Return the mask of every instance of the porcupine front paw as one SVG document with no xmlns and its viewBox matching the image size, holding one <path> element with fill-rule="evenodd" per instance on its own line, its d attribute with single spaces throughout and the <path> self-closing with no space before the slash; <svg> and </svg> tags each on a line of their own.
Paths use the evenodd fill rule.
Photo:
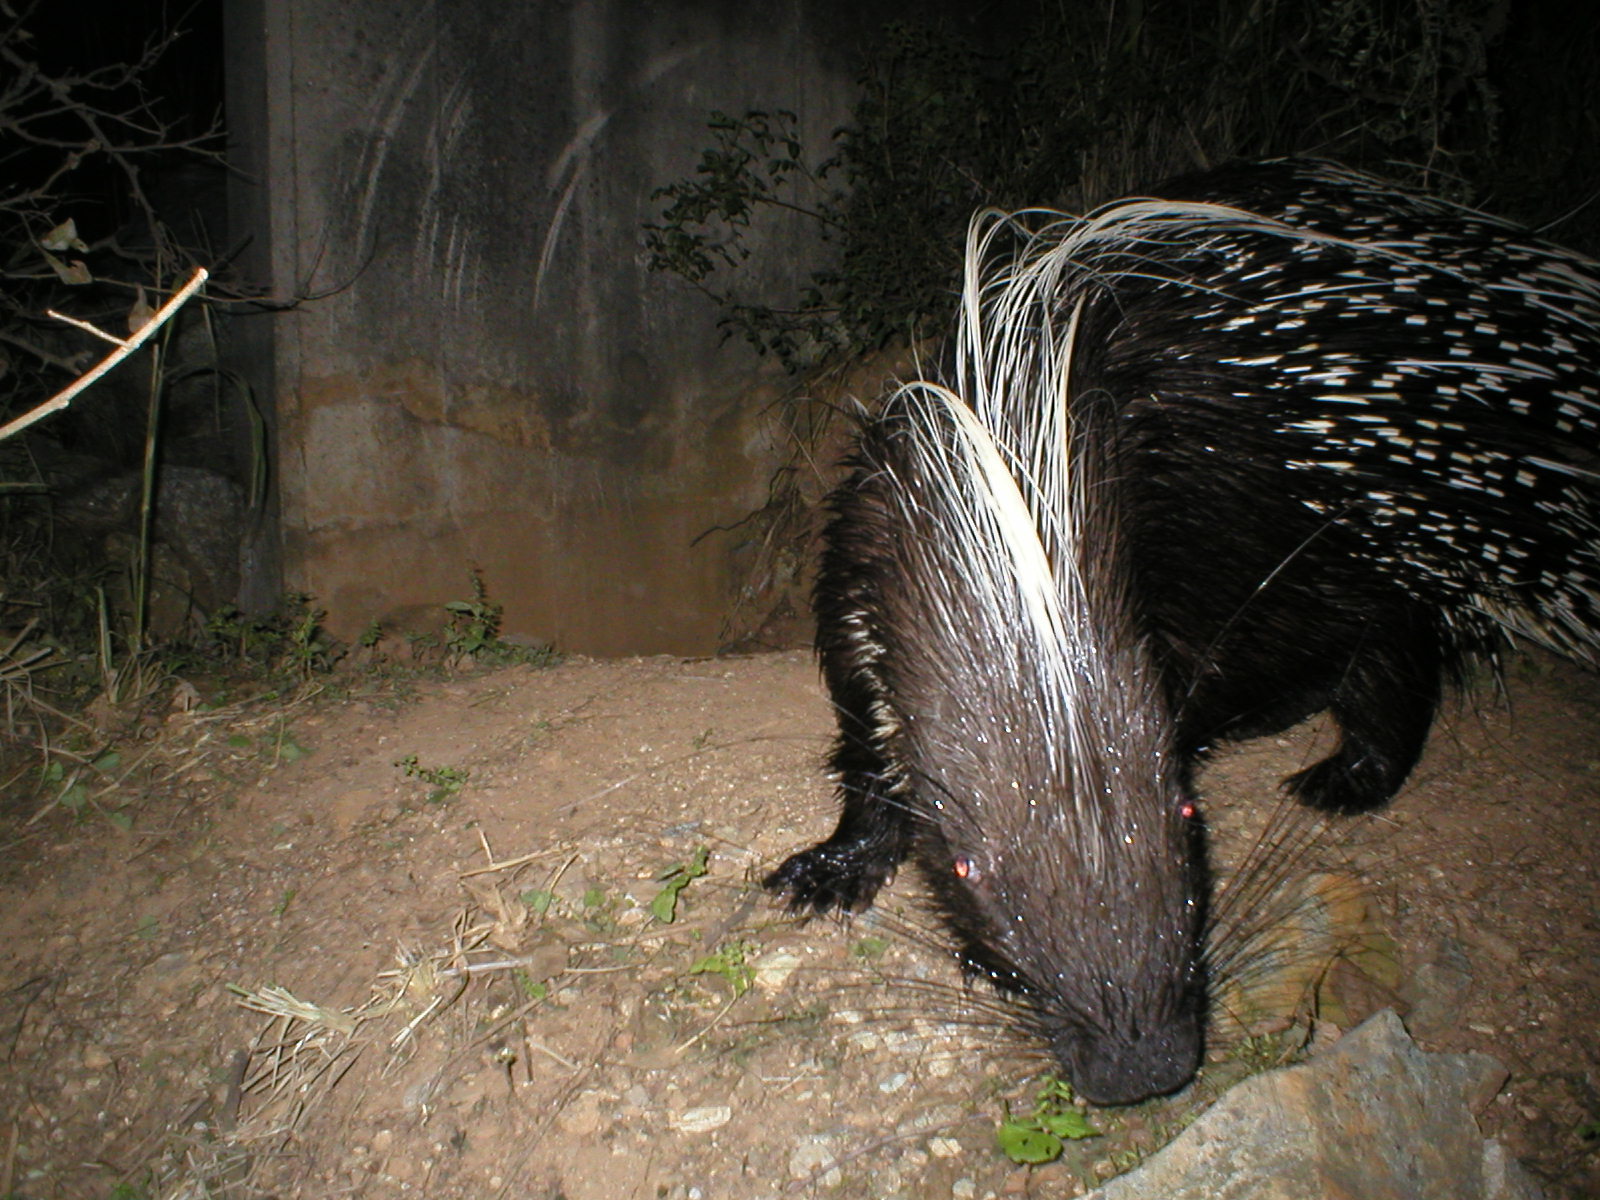
<svg viewBox="0 0 1600 1200">
<path fill-rule="evenodd" d="M 880 888 L 894 875 L 894 865 L 879 854 L 861 846 L 845 847 L 825 841 L 791 856 L 762 881 L 766 889 L 787 899 L 787 905 L 792 912 L 809 911 L 820 914 L 832 910 L 853 911 L 869 907 Z"/>
</svg>

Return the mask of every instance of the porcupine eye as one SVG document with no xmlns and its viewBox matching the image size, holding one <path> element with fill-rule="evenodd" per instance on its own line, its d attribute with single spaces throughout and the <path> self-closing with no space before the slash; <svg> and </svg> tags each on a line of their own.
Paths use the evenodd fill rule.
<svg viewBox="0 0 1600 1200">
<path fill-rule="evenodd" d="M 1181 803 L 1179 807 L 1179 815 L 1186 820 L 1191 820 L 1196 816 L 1198 811 L 1197 806 L 1193 801 L 1186 800 Z"/>
<path fill-rule="evenodd" d="M 955 857 L 953 864 L 953 869 L 956 876 L 971 883 L 976 882 L 979 877 L 979 872 L 976 864 L 970 856 L 962 854 Z"/>
</svg>

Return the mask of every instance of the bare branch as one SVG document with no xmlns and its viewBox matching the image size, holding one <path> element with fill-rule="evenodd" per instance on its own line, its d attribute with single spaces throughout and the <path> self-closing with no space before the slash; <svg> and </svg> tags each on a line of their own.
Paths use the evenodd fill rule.
<svg viewBox="0 0 1600 1200">
<path fill-rule="evenodd" d="M 120 339 L 96 329 L 91 330 L 98 336 L 116 343 L 118 347 L 95 367 L 49 400 L 22 416 L 0 427 L 0 442 L 5 440 L 47 416 L 66 407 L 81 392 L 141 346 L 196 293 L 209 276 L 205 268 L 197 268 L 188 282 L 164 304 L 140 330 L 127 339 Z M 87 324 L 70 318 L 61 318 L 75 325 Z"/>
</svg>

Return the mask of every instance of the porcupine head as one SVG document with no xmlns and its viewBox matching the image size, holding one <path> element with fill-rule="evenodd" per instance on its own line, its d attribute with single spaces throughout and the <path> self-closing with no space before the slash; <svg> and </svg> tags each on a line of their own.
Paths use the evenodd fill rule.
<svg viewBox="0 0 1600 1200">
<path fill-rule="evenodd" d="M 954 933 L 965 968 L 1012 994 L 1081 1096 L 1098 1103 L 1128 1103 L 1175 1090 L 1192 1078 L 1202 1054 L 1205 982 L 1200 951 L 1204 897 L 1202 841 L 1152 663 L 1137 634 L 1118 552 L 1114 473 L 1108 466 L 1110 422 L 1086 404 L 1069 417 L 1065 400 L 1044 428 L 996 432 L 951 391 L 918 383 L 892 400 L 875 462 L 891 554 L 878 594 L 888 652 L 883 661 L 890 700 L 882 731 L 915 821 L 914 852 Z M 1006 445 L 1060 450 L 1025 457 Z"/>
</svg>

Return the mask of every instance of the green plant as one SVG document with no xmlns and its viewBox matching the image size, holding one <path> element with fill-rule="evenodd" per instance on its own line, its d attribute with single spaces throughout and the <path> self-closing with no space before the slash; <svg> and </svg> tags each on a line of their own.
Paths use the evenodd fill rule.
<svg viewBox="0 0 1600 1200">
<path fill-rule="evenodd" d="M 469 778 L 469 772 L 465 769 L 448 766 L 426 767 L 419 764 L 418 755 L 410 754 L 394 763 L 406 777 L 418 779 L 432 788 L 426 799 L 429 804 L 443 803 L 457 796 Z"/>
<path fill-rule="evenodd" d="M 660 220 L 644 224 L 650 269 L 673 273 L 711 297 L 724 311 L 718 322 L 724 337 L 740 334 L 760 353 L 772 353 L 791 368 L 842 344 L 835 310 L 816 275 L 796 305 L 786 310 L 744 301 L 737 286 L 712 281 L 722 269 L 741 265 L 754 253 L 745 239 L 762 210 L 787 210 L 812 219 L 836 233 L 841 227 L 836 209 L 842 194 L 826 185 L 826 178 L 836 164 L 827 161 L 813 168 L 806 160 L 793 111 L 750 110 L 739 116 L 713 110 L 706 124 L 714 143 L 704 151 L 692 177 L 656 189 L 651 198 L 666 201 Z"/>
<path fill-rule="evenodd" d="M 342 650 L 321 626 L 326 611 L 316 607 L 311 597 L 301 592 L 286 595 L 275 610 L 259 616 L 246 615 L 232 605 L 222 606 L 207 619 L 203 632 L 208 644 L 225 655 L 234 668 L 269 674 L 283 672 L 303 682 L 332 670 L 342 656 Z"/>
<path fill-rule="evenodd" d="M 708 869 L 709 847 L 700 845 L 689 862 L 676 865 L 657 877 L 664 884 L 649 905 L 652 914 L 659 923 L 669 924 L 675 920 L 678 900 L 682 892 L 694 880 L 707 874 Z"/>
<path fill-rule="evenodd" d="M 1074 1105 L 1072 1089 L 1066 1081 L 1047 1075 L 1036 1095 L 1033 1108 L 1026 1116 L 1014 1117 L 1007 1106 L 1006 1117 L 998 1127 L 997 1136 L 1000 1148 L 1013 1162 L 1032 1164 L 1051 1162 L 1060 1156 L 1067 1141 L 1098 1136 L 1098 1131 L 1091 1126 L 1083 1113 Z"/>
<path fill-rule="evenodd" d="M 720 976 L 729 984 L 735 998 L 742 996 L 754 982 L 755 970 L 748 962 L 749 948 L 744 941 L 735 941 L 724 945 L 714 952 L 697 960 L 689 969 L 690 975 L 709 974 Z"/>
<path fill-rule="evenodd" d="M 1307 5 L 1290 0 L 1104 0 L 1100 3 L 1040 5 L 1032 15 L 981 40 L 960 27 L 897 20 L 881 29 L 850 120 L 822 151 L 803 144 L 796 115 L 779 108 L 709 115 L 710 142 L 690 176 L 657 189 L 662 211 L 643 227 L 651 268 L 675 274 L 718 301 L 721 328 L 796 369 L 944 327 L 956 289 L 965 230 L 975 208 L 1051 205 L 1079 211 L 1172 174 L 1234 158 L 1308 152 L 1334 155 L 1464 197 L 1485 192 L 1502 151 L 1494 54 L 1508 18 L 1491 0 L 1442 0 L 1416 5 L 1360 0 Z M 813 219 L 825 248 L 792 304 L 772 305 L 746 291 L 737 270 L 760 251 L 759 217 L 781 211 Z"/>
<path fill-rule="evenodd" d="M 316 673 L 331 670 L 337 655 L 334 645 L 326 636 L 320 624 L 327 612 L 312 606 L 309 596 L 301 596 L 290 598 L 298 603 L 300 611 L 292 620 L 287 637 L 288 658 L 294 672 L 303 679 L 309 679 Z"/>
<path fill-rule="evenodd" d="M 545 999 L 549 993 L 549 988 L 547 982 L 534 980 L 530 974 L 525 970 L 518 968 L 512 972 L 512 977 L 518 990 L 528 999 L 536 1001 Z"/>
<path fill-rule="evenodd" d="M 443 637 L 444 645 L 454 659 L 474 658 L 497 643 L 503 606 L 490 601 L 480 572 L 475 569 L 471 574 L 473 600 L 447 602 L 444 607 L 448 615 Z"/>
<path fill-rule="evenodd" d="M 503 640 L 500 635 L 503 606 L 490 600 L 480 570 L 471 571 L 473 599 L 447 602 L 444 606 L 448 617 L 441 638 L 448 658 L 455 666 L 468 659 L 488 665 L 504 665 L 523 663 L 545 666 L 554 662 L 555 656 L 549 647 L 521 645 Z M 417 644 L 425 644 L 421 638 Z"/>
<path fill-rule="evenodd" d="M 851 956 L 862 961 L 873 961 L 881 957 L 887 950 L 889 943 L 887 939 L 876 935 L 868 935 L 857 940 L 850 949 Z"/>
</svg>

